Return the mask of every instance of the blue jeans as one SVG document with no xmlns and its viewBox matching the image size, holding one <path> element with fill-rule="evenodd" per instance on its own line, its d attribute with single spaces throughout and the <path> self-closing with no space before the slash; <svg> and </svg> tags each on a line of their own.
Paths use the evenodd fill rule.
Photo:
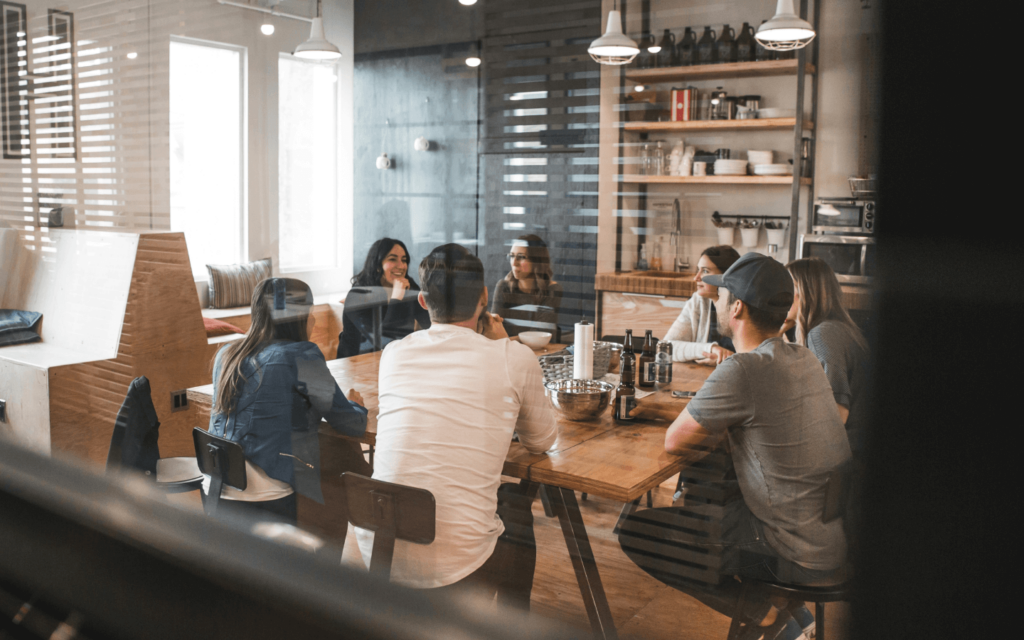
<svg viewBox="0 0 1024 640">
<path fill-rule="evenodd" d="M 835 580 L 842 570 L 822 571 L 807 569 L 780 556 L 765 540 L 762 523 L 750 512 L 741 498 L 726 505 L 720 535 L 714 536 L 687 528 L 693 516 L 684 516 L 684 509 L 674 507 L 639 510 L 629 517 L 620 529 L 620 543 L 625 553 L 639 566 L 657 579 L 692 596 L 722 614 L 746 622 L 760 622 L 767 614 L 771 606 L 766 588 L 757 582 L 752 583 L 740 610 L 741 578 L 801 584 Z M 693 578 L 700 562 L 692 560 L 702 554 L 708 556 L 707 564 L 712 565 L 715 559 L 721 559 L 717 571 L 722 577 L 717 585 Z"/>
</svg>

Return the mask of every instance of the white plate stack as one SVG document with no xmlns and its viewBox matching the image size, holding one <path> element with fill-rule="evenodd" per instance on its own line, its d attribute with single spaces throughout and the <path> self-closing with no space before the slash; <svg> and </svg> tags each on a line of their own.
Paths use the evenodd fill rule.
<svg viewBox="0 0 1024 640">
<path fill-rule="evenodd" d="M 719 175 L 734 176 L 747 174 L 747 160 L 717 159 L 714 164 L 714 174 Z"/>
<path fill-rule="evenodd" d="M 761 165 L 772 164 L 774 161 L 774 152 L 770 150 L 748 150 L 747 153 L 748 161 L 750 165 Z"/>
<path fill-rule="evenodd" d="M 788 164 L 756 164 L 752 165 L 752 173 L 756 176 L 783 176 L 792 175 L 792 165 Z"/>
</svg>

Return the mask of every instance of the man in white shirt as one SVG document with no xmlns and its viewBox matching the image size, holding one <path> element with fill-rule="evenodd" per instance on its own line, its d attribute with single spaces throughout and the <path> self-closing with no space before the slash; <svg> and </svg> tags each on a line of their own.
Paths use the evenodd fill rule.
<svg viewBox="0 0 1024 640">
<path fill-rule="evenodd" d="M 500 485 L 500 476 L 514 431 L 530 453 L 542 453 L 554 444 L 557 433 L 556 418 L 544 394 L 542 373 L 535 355 L 527 346 L 509 340 L 500 318 L 486 312 L 487 297 L 482 262 L 460 245 L 448 244 L 436 248 L 420 264 L 421 291 L 418 301 L 431 313 L 431 327 L 389 344 L 382 353 L 379 371 L 379 409 L 373 479 L 428 489 L 436 500 L 436 535 L 432 545 L 419 545 L 397 540 L 391 574 L 392 580 L 415 588 L 476 587 L 508 604 L 528 609 L 536 557 L 530 496 L 513 484 Z M 368 565 L 372 547 L 372 532 L 357 529 L 359 547 Z"/>
</svg>

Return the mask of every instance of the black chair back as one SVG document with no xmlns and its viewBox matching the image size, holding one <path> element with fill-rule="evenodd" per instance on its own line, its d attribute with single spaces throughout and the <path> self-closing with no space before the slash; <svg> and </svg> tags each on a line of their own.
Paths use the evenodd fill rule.
<svg viewBox="0 0 1024 640">
<path fill-rule="evenodd" d="M 244 455 L 240 445 L 224 438 L 216 436 L 196 426 L 193 430 L 193 438 L 198 465 L 201 472 L 211 477 L 211 482 L 207 498 L 204 502 L 204 509 L 208 515 L 214 515 L 218 506 L 224 483 L 242 492 L 247 488 L 247 481 Z"/>
<path fill-rule="evenodd" d="M 430 544 L 435 538 L 436 503 L 432 494 L 427 490 L 375 480 L 349 471 L 341 474 L 345 485 L 348 507 L 348 518 L 353 525 L 374 532 L 374 541 L 369 571 L 386 579 L 390 577 L 395 541 L 399 539 L 419 544 Z"/>
</svg>

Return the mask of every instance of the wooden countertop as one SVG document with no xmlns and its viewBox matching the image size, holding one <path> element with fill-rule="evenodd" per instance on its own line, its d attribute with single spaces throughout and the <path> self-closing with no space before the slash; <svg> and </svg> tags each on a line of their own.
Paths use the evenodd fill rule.
<svg viewBox="0 0 1024 640">
<path fill-rule="evenodd" d="M 692 295 L 694 287 L 693 278 L 695 274 L 691 272 L 679 273 L 652 270 L 652 271 L 598 273 L 595 278 L 595 290 L 670 296 L 674 297 L 687 298 Z"/>
</svg>

